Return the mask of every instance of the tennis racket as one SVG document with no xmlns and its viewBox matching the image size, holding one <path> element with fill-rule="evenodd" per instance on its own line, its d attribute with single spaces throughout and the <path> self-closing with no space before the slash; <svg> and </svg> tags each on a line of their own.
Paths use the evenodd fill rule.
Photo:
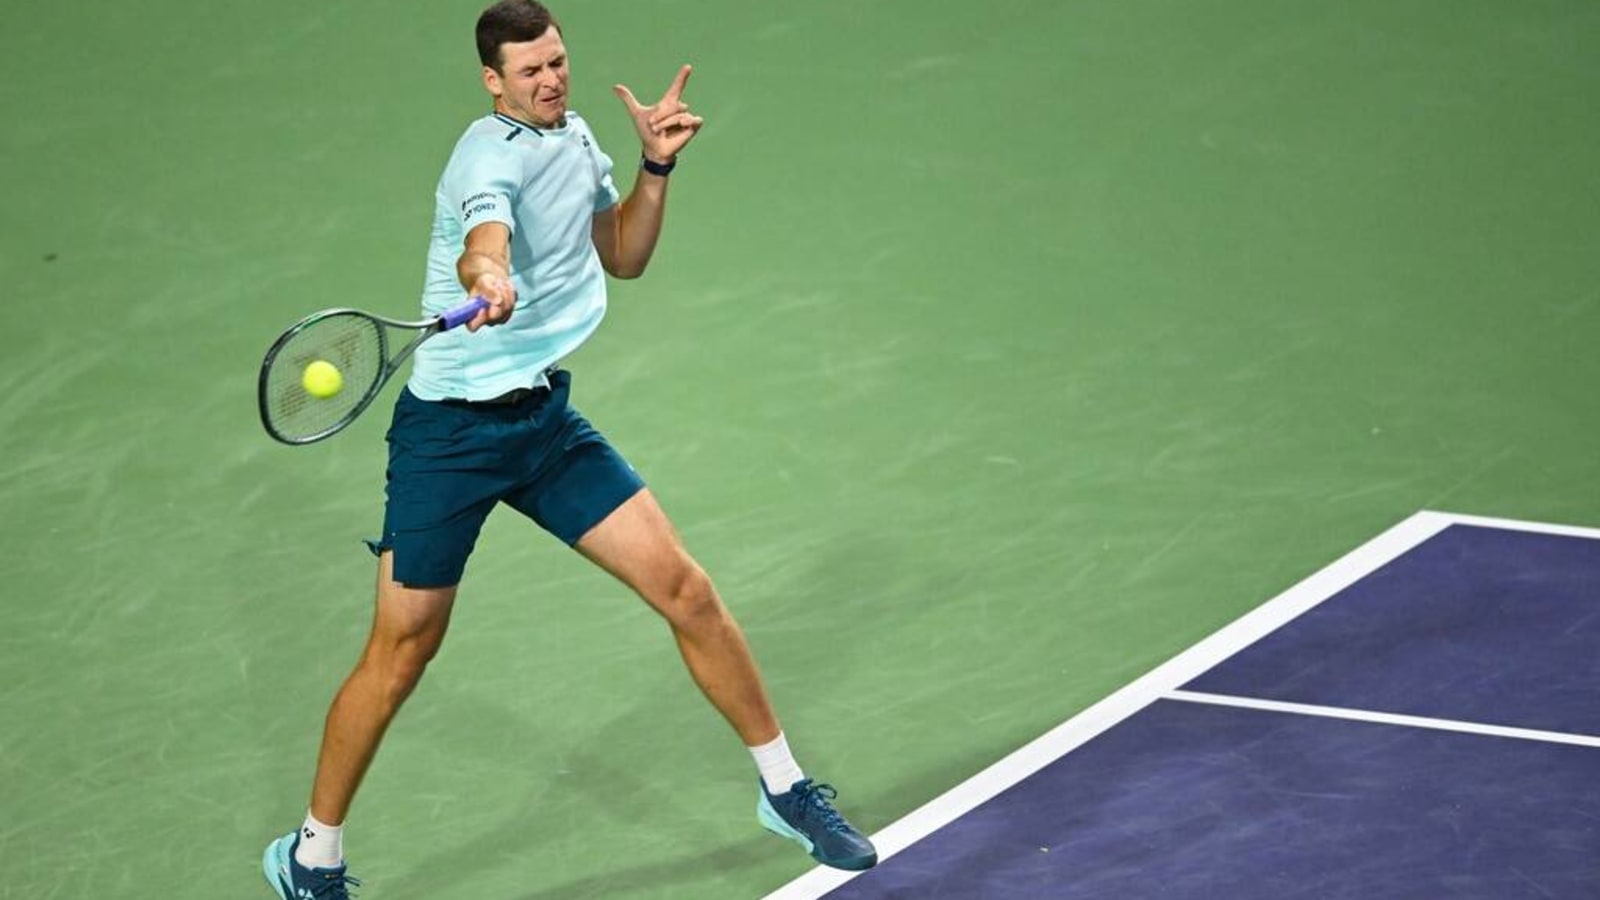
<svg viewBox="0 0 1600 900">
<path fill-rule="evenodd" d="M 328 438 L 351 424 L 372 403 L 385 384 L 424 340 L 467 322 L 490 305 L 483 297 L 475 297 L 435 318 L 418 322 L 402 322 L 352 309 L 330 309 L 315 313 L 290 326 L 270 347 L 261 366 L 258 387 L 258 404 L 263 427 L 271 437 L 286 444 L 302 445 Z M 314 395 L 307 387 L 307 368 L 320 361 L 338 369 L 332 385 L 325 377 Z"/>
</svg>

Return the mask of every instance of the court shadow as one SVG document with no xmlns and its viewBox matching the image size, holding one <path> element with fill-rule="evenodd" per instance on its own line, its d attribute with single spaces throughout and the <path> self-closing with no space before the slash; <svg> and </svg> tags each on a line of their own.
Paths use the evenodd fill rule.
<svg viewBox="0 0 1600 900">
<path fill-rule="evenodd" d="M 451 875 L 465 858 L 472 860 L 475 867 L 501 869 L 500 881 L 521 881 L 519 887 L 494 892 L 494 900 L 555 900 L 559 898 L 660 896 L 677 884 L 704 884 L 708 872 L 722 876 L 771 863 L 774 853 L 787 853 L 779 839 L 759 831 L 752 815 L 749 838 L 704 851 L 626 866 L 626 852 L 589 855 L 588 873 L 580 859 L 542 873 L 527 866 L 528 848 L 561 827 L 537 796 L 531 796 L 517 811 L 419 858 L 402 879 L 408 896 L 433 896 L 446 894 L 455 882 Z M 624 825 L 634 824 L 638 809 L 668 807 L 682 802 L 681 787 L 641 777 L 623 760 L 581 750 L 568 752 L 564 758 L 572 773 L 563 778 L 561 790 L 582 796 L 586 806 Z M 602 745 L 623 745 L 626 735 L 636 730 L 632 716 L 624 716 L 590 739 Z M 480 703 L 480 714 L 503 722 L 517 716 L 493 703 Z M 458 708 L 474 704 L 471 699 L 454 698 Z M 524 870 L 508 877 L 517 867 Z"/>
<path fill-rule="evenodd" d="M 569 900 L 574 897 L 604 896 L 608 898 L 627 897 L 641 894 L 658 895 L 663 887 L 695 879 L 708 870 L 724 873 L 751 868 L 771 860 L 772 837 L 757 836 L 688 858 L 647 863 L 575 879 L 515 896 L 515 900 Z"/>
</svg>

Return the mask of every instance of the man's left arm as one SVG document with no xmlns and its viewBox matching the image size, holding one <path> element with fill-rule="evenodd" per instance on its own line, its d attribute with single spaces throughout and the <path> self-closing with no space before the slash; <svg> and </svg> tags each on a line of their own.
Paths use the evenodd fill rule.
<svg viewBox="0 0 1600 900">
<path fill-rule="evenodd" d="M 616 85 L 614 90 L 627 108 L 639 134 L 644 161 L 630 193 L 622 202 L 595 214 L 592 229 L 593 239 L 604 269 L 614 277 L 624 279 L 636 278 L 645 270 L 652 255 L 662 226 L 669 179 L 666 173 L 675 164 L 677 155 L 694 137 L 704 120 L 690 113 L 681 96 L 692 68 L 685 64 L 659 102 L 649 106 L 641 105 L 626 86 Z"/>
</svg>

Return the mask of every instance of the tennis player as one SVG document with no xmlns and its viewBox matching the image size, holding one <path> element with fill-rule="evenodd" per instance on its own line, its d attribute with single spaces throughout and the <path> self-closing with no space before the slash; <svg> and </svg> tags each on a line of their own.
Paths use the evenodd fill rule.
<svg viewBox="0 0 1600 900">
<path fill-rule="evenodd" d="M 343 900 L 357 880 L 347 874 L 341 841 L 348 809 L 386 729 L 441 645 L 467 558 L 492 507 L 505 502 L 630 587 L 668 622 L 691 677 L 749 748 L 759 772 L 758 821 L 832 867 L 861 870 L 876 864 L 876 849 L 832 807 L 833 788 L 807 778 L 789 749 L 744 636 L 639 475 L 569 403 L 571 376 L 557 364 L 593 334 L 606 308 L 606 275 L 632 279 L 645 272 L 661 229 L 671 172 L 703 123 L 682 98 L 691 69 L 684 65 L 659 101 L 644 106 L 622 85 L 614 87 L 637 131 L 643 149 L 632 191 L 620 200 L 608 158 L 584 119 L 568 108 L 569 60 L 560 27 L 547 9 L 533 0 L 502 0 L 483 12 L 475 28 L 484 86 L 493 98 L 493 112 L 467 126 L 440 178 L 422 304 L 427 315 L 439 314 L 471 293 L 491 302 L 469 325 L 422 343 L 388 431 L 389 466 L 383 535 L 371 544 L 378 557 L 376 612 L 366 649 L 327 714 L 309 811 L 302 826 L 269 844 L 263 859 L 265 875 L 282 900 Z"/>
</svg>

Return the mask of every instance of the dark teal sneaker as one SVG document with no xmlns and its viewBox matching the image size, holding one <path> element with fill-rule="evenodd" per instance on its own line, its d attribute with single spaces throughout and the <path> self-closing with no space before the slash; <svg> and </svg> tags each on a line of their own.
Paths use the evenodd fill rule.
<svg viewBox="0 0 1600 900">
<path fill-rule="evenodd" d="M 812 857 L 822 864 L 839 869 L 857 871 L 871 868 L 877 863 L 877 853 L 871 842 L 851 825 L 830 803 L 837 795 L 832 785 L 816 784 L 808 778 L 794 784 L 788 792 L 776 795 L 770 794 L 762 781 L 757 809 L 758 819 L 766 829 L 801 844 Z"/>
<path fill-rule="evenodd" d="M 279 838 L 268 845 L 263 857 L 263 871 L 267 880 L 282 900 L 350 900 L 349 887 L 359 886 L 361 881 L 347 875 L 345 865 L 334 868 L 308 868 L 301 865 L 294 859 L 294 852 L 301 838 L 297 830 Z"/>
</svg>

